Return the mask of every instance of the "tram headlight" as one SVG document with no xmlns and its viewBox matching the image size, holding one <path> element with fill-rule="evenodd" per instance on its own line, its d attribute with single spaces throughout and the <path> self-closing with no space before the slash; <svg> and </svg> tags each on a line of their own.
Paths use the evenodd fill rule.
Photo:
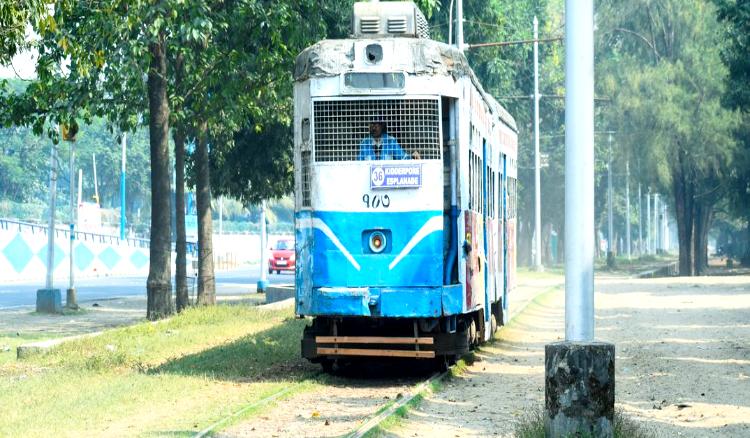
<svg viewBox="0 0 750 438">
<path fill-rule="evenodd" d="M 387 240 L 385 234 L 379 231 L 375 231 L 370 234 L 369 241 L 369 246 L 370 250 L 374 253 L 380 253 L 386 248 L 387 244 Z"/>
</svg>

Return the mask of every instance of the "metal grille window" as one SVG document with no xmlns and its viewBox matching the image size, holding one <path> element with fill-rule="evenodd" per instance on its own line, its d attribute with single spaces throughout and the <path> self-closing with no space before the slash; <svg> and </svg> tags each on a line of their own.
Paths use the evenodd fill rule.
<svg viewBox="0 0 750 438">
<path fill-rule="evenodd" d="M 310 207 L 311 205 L 310 173 L 310 151 L 302 151 L 301 158 L 302 163 L 301 176 L 302 205 L 304 207 Z"/>
<path fill-rule="evenodd" d="M 314 142 L 316 162 L 337 161 L 353 161 L 358 159 L 361 142 L 370 136 L 369 127 L 372 122 L 384 122 L 387 134 L 395 139 L 399 146 L 410 156 L 416 151 L 421 159 L 441 159 L 439 101 L 435 99 L 384 99 L 380 100 L 350 100 L 314 101 Z"/>
</svg>

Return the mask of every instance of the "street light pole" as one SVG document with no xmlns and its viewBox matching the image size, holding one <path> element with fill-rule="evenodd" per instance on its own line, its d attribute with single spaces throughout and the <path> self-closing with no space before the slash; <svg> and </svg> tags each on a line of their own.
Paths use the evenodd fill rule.
<svg viewBox="0 0 750 438">
<path fill-rule="evenodd" d="M 629 183 L 629 159 L 626 163 L 626 212 L 625 216 L 626 230 L 626 252 L 628 260 L 632 259 L 631 258 L 631 233 L 630 212 Z"/>
<path fill-rule="evenodd" d="M 534 243 L 534 263 L 536 271 L 542 271 L 543 268 L 541 258 L 541 211 L 540 188 L 540 158 L 539 135 L 539 97 L 538 74 L 538 20 L 535 15 L 533 22 L 533 31 L 534 43 L 533 47 L 534 63 L 534 132 L 535 154 L 535 220 Z"/>
<path fill-rule="evenodd" d="M 463 52 L 465 48 L 464 45 L 463 17 L 463 0 L 457 0 L 457 18 L 456 31 L 457 47 L 459 51 Z"/>
<path fill-rule="evenodd" d="M 69 287 L 66 292 L 66 307 L 73 309 L 78 309 L 75 285 L 74 262 L 74 251 L 75 229 L 76 216 L 74 206 L 74 192 L 75 188 L 74 167 L 75 156 L 74 141 L 70 141 L 69 174 L 69 194 L 70 198 L 69 203 L 69 229 L 70 233 L 69 244 Z"/>
<path fill-rule="evenodd" d="M 607 257 L 607 265 L 611 267 L 614 262 L 613 231 L 613 206 L 612 175 L 612 134 L 610 133 L 608 137 L 608 160 L 607 164 L 608 182 L 607 196 L 608 206 L 608 234 Z"/>
<path fill-rule="evenodd" d="M 545 345 L 545 436 L 567 436 L 577 434 L 596 436 L 612 436 L 614 404 L 614 345 L 594 341 L 594 217 L 594 13 L 593 0 L 565 0 L 565 127 L 565 341 Z"/>
<path fill-rule="evenodd" d="M 652 254 L 651 236 L 652 238 L 651 225 L 651 190 L 649 187 L 646 197 L 647 212 L 646 225 L 645 241 L 646 245 L 645 250 L 646 254 Z"/>
<path fill-rule="evenodd" d="M 266 224 L 266 202 L 264 199 L 261 204 L 260 225 L 260 234 L 261 250 L 260 255 L 261 259 L 259 264 L 260 270 L 260 278 L 257 284 L 257 292 L 265 292 L 269 283 L 267 277 L 267 264 L 266 249 L 267 245 Z"/>
<path fill-rule="evenodd" d="M 59 289 L 54 289 L 55 231 L 56 189 L 57 174 L 56 151 L 56 146 L 53 141 L 51 148 L 50 157 L 49 203 L 48 233 L 45 288 L 37 290 L 36 301 L 36 311 L 46 313 L 61 313 L 62 309 L 61 298 Z"/>
<path fill-rule="evenodd" d="M 639 181 L 638 186 L 638 237 L 639 235 L 638 244 L 638 253 L 639 257 L 643 255 L 644 251 L 643 241 L 642 224 L 642 199 L 641 184 Z"/>
<path fill-rule="evenodd" d="M 124 240 L 126 236 L 126 160 L 126 156 L 127 134 L 123 131 L 121 138 L 121 170 L 120 189 L 121 197 L 120 228 L 120 239 Z"/>
</svg>

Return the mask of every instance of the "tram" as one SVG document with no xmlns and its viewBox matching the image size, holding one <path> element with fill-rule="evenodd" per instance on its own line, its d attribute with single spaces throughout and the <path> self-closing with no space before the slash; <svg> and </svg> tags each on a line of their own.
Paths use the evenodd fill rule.
<svg viewBox="0 0 750 438">
<path fill-rule="evenodd" d="M 506 323 L 508 304 L 515 285 L 516 237 L 517 128 L 511 115 L 483 89 L 463 54 L 456 47 L 429 39 L 427 21 L 413 2 L 355 2 L 350 39 L 320 41 L 304 50 L 296 59 L 294 78 L 294 135 L 296 295 L 295 309 L 297 316 L 313 318 L 302 337 L 302 356 L 329 369 L 335 362 L 360 357 L 386 357 L 434 359 L 448 363 L 478 344 L 491 339 L 498 325 Z"/>
</svg>

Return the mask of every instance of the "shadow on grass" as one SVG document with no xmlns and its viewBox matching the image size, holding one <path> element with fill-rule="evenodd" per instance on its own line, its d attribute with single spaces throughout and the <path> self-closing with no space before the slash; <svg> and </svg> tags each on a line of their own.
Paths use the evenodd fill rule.
<svg viewBox="0 0 750 438">
<path fill-rule="evenodd" d="M 195 353 L 172 359 L 146 371 L 150 374 L 163 373 L 196 376 L 205 376 L 232 381 L 275 381 L 308 377 L 319 371 L 317 367 L 302 359 L 300 353 L 300 341 L 306 320 L 288 318 L 273 328 L 258 332 L 218 346 Z"/>
</svg>

